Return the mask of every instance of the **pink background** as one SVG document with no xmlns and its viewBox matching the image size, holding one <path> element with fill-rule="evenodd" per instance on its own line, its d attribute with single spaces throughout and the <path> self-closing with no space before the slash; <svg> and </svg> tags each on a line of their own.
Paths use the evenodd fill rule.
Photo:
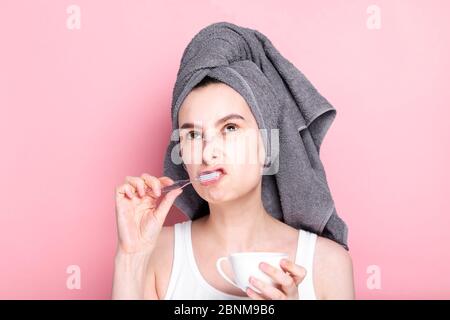
<svg viewBox="0 0 450 320">
<path fill-rule="evenodd" d="M 112 285 L 113 259 L 116 242 L 114 190 L 129 175 L 161 175 L 163 154 L 169 138 L 171 94 L 183 49 L 201 28 L 213 22 L 227 21 L 259 30 L 268 36 L 279 50 L 303 72 L 339 112 L 324 141 L 321 154 L 338 213 L 349 224 L 349 242 L 354 263 L 356 292 L 359 299 L 430 298 L 450 298 L 450 214 L 450 186 L 449 109 L 450 3 L 443 1 L 284 1 L 200 1 L 31 1 L 1 0 L 0 5 L 0 144 L 1 148 L 0 221 L 0 298 L 109 299 Z M 81 7 L 81 30 L 70 30 L 66 27 L 67 7 L 72 3 Z M 68 290 L 66 267 L 77 264 L 81 269 L 81 290 Z M 372 3 L 381 7 L 381 30 L 370 30 L 365 24 L 370 15 L 365 11 Z M 369 289 L 367 267 L 377 265 L 381 271 L 381 289 Z M 172 224 L 186 218 L 174 208 L 165 223 Z"/>
</svg>

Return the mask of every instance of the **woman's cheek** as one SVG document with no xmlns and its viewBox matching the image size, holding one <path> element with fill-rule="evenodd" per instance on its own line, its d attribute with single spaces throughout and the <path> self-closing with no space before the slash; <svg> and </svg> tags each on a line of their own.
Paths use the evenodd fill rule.
<svg viewBox="0 0 450 320">
<path fill-rule="evenodd" d="M 246 169 L 250 165 L 257 163 L 257 151 L 254 144 L 252 139 L 247 135 L 241 135 L 239 136 L 228 140 L 226 146 L 226 150 L 227 158 L 231 158 L 231 164 L 244 167 Z"/>
</svg>

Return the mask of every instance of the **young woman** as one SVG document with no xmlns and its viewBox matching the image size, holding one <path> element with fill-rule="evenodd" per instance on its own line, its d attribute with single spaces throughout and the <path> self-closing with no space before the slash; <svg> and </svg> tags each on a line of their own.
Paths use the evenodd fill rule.
<svg viewBox="0 0 450 320">
<path fill-rule="evenodd" d="M 352 262 L 348 252 L 338 243 L 304 230 L 298 230 L 272 217 L 264 208 L 261 197 L 262 177 L 262 161 L 265 152 L 260 135 L 248 135 L 248 131 L 258 131 L 258 125 L 248 105 L 241 95 L 228 85 L 207 77 L 186 96 L 178 116 L 181 155 L 195 191 L 209 204 L 209 214 L 193 221 L 182 222 L 171 226 L 163 226 L 164 221 L 176 197 L 182 193 L 182 189 L 173 190 L 162 196 L 160 192 L 161 188 L 174 182 L 168 177 L 157 177 L 145 174 L 139 177 L 127 177 L 125 183 L 116 188 L 116 210 L 119 240 L 117 249 L 112 297 L 119 299 L 354 299 Z M 282 271 L 265 264 L 260 265 L 261 270 L 271 277 L 276 285 L 270 285 L 258 279 L 252 279 L 250 283 L 260 290 L 259 294 L 249 288 L 244 292 L 225 281 L 216 270 L 215 263 L 219 257 L 242 251 L 265 251 L 288 252 L 289 258 L 280 265 Z M 211 184 L 204 185 L 195 179 L 202 171 L 219 170 L 221 174 L 220 179 Z M 261 161 L 236 161 L 243 152 Z M 226 273 L 232 277 L 231 267 L 223 264 Z"/>
</svg>

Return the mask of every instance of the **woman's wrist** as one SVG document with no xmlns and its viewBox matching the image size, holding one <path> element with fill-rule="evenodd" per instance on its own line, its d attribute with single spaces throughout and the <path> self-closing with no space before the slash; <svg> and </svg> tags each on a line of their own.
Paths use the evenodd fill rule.
<svg viewBox="0 0 450 320">
<path fill-rule="evenodd" d="M 153 248 L 150 248 L 144 252 L 140 252 L 130 253 L 123 250 L 119 247 L 118 247 L 116 251 L 115 258 L 115 263 L 124 264 L 132 266 L 133 265 L 137 265 L 143 263 L 148 263 L 148 262 L 153 251 Z"/>
<path fill-rule="evenodd" d="M 151 256 L 151 252 L 139 253 L 128 253 L 118 249 L 115 256 L 115 264 L 112 299 L 143 299 L 144 287 L 148 273 L 148 268 Z"/>
</svg>

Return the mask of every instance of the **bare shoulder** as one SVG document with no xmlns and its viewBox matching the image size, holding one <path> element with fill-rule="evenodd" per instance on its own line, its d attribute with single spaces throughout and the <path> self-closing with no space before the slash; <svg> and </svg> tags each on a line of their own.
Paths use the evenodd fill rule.
<svg viewBox="0 0 450 320">
<path fill-rule="evenodd" d="M 174 230 L 174 226 L 163 226 L 159 235 L 157 241 L 156 245 L 152 253 L 151 259 L 149 264 L 149 268 L 148 272 L 153 276 L 155 280 L 153 284 L 154 286 L 153 290 L 157 289 L 156 290 L 158 298 L 162 300 L 165 296 L 170 275 L 173 256 Z"/>
<path fill-rule="evenodd" d="M 340 244 L 325 237 L 317 236 L 317 239 L 314 258 L 314 273 L 313 277 L 318 299 L 354 299 L 353 266 L 351 257 L 348 251 Z"/>
</svg>

